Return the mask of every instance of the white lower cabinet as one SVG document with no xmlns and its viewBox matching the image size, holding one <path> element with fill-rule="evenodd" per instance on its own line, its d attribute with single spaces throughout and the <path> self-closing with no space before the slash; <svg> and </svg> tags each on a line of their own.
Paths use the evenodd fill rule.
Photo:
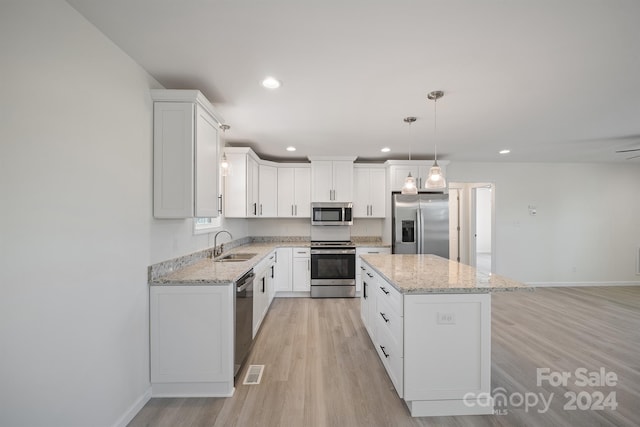
<svg viewBox="0 0 640 427">
<path fill-rule="evenodd" d="M 193 397 L 200 396 L 219 397 L 232 396 L 234 388 L 233 284 L 213 286 L 151 286 L 150 291 L 150 346 L 152 397 Z"/>
<path fill-rule="evenodd" d="M 293 248 L 286 247 L 277 249 L 276 278 L 275 292 L 292 292 L 292 258 Z"/>
<path fill-rule="evenodd" d="M 378 354 L 399 396 L 405 400 L 413 417 L 493 414 L 493 403 L 491 397 L 491 297 L 490 293 L 440 294 L 403 294 L 376 273 L 366 262 L 362 262 L 362 275 L 361 316 Z"/>
<path fill-rule="evenodd" d="M 293 292 L 310 292 L 311 271 L 310 250 L 309 248 L 294 248 L 293 252 L 292 267 L 292 272 Z"/>
<path fill-rule="evenodd" d="M 362 288 L 361 275 L 363 270 L 362 263 L 360 257 L 361 255 L 372 254 L 391 254 L 391 248 L 385 247 L 356 247 L 356 292 L 358 293 L 362 292 Z"/>
<path fill-rule="evenodd" d="M 256 336 L 273 299 L 275 283 L 275 266 L 276 252 L 274 251 L 254 267 L 253 300 L 253 338 Z"/>
</svg>

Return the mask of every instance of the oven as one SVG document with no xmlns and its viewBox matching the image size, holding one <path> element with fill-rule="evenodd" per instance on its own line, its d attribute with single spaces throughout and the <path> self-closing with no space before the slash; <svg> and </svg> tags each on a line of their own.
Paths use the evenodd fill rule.
<svg viewBox="0 0 640 427">
<path fill-rule="evenodd" d="M 355 247 L 348 242 L 312 242 L 311 247 L 311 298 L 317 298 L 340 297 L 355 297 L 355 288 L 356 252 Z"/>
<path fill-rule="evenodd" d="M 311 224 L 315 226 L 319 225 L 323 226 L 327 225 L 334 226 L 344 226 L 353 224 L 352 209 L 352 203 L 348 202 L 315 202 L 311 204 Z"/>
</svg>

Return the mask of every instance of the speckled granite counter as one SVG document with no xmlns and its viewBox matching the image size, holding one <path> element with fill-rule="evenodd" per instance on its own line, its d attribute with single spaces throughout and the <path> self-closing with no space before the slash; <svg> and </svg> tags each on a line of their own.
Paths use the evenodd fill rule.
<svg viewBox="0 0 640 427">
<path fill-rule="evenodd" d="M 206 258 L 202 259 L 168 274 L 150 280 L 150 285 L 224 285 L 233 282 L 239 278 L 250 269 L 254 267 L 271 252 L 279 246 L 285 246 L 284 243 L 280 244 L 270 243 L 249 243 L 249 244 L 237 247 L 225 253 L 225 255 L 231 253 L 255 253 L 256 255 L 249 260 L 240 262 L 216 262 L 210 258 Z M 287 242 L 286 246 L 297 246 L 289 242 Z"/>
<path fill-rule="evenodd" d="M 397 254 L 393 255 L 383 254 L 362 255 L 363 260 L 399 291 L 406 294 L 449 293 L 486 293 L 498 291 L 533 290 L 533 288 L 508 278 L 494 274 L 490 275 L 479 272 L 473 267 L 433 255 L 427 254 Z"/>
<path fill-rule="evenodd" d="M 148 278 L 149 285 L 224 285 L 234 281 L 241 277 L 245 272 L 254 267 L 274 249 L 281 247 L 309 247 L 310 243 L 308 237 L 300 236 L 289 237 L 264 236 L 260 237 L 248 237 L 230 242 L 224 245 L 231 250 L 225 250 L 224 254 L 237 253 L 257 253 L 252 259 L 242 262 L 213 262 L 212 257 L 213 248 L 207 249 L 170 260 L 155 264 L 149 267 Z M 383 243 L 380 238 L 366 236 L 353 238 L 355 245 L 363 247 L 391 247 Z"/>
</svg>

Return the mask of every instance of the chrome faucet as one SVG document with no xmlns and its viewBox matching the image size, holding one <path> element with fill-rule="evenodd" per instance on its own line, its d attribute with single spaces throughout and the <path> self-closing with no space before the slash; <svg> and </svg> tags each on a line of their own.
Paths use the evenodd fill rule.
<svg viewBox="0 0 640 427">
<path fill-rule="evenodd" d="M 226 230 L 221 230 L 216 233 L 214 237 L 214 250 L 213 254 L 215 258 L 223 253 L 223 244 L 220 244 L 220 246 L 218 249 L 217 242 L 217 238 L 220 233 L 227 233 L 231 239 L 233 238 L 230 232 Z"/>
</svg>

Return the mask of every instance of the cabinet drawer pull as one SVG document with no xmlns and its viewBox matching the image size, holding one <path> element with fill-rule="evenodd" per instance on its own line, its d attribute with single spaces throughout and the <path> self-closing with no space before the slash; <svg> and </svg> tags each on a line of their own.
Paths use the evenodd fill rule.
<svg viewBox="0 0 640 427">
<path fill-rule="evenodd" d="M 371 278 L 375 277 L 371 274 L 372 273 L 367 272 L 367 275 Z"/>
<path fill-rule="evenodd" d="M 389 358 L 390 355 L 387 352 L 386 354 L 385 347 L 380 345 L 379 346 L 381 349 L 385 357 L 385 358 Z"/>
<path fill-rule="evenodd" d="M 365 267 L 361 266 L 360 269 L 364 271 L 366 270 Z"/>
<path fill-rule="evenodd" d="M 391 293 L 384 287 L 380 286 L 380 289 L 387 295 Z"/>
<path fill-rule="evenodd" d="M 380 314 L 384 321 L 387 323 L 389 322 L 389 320 L 385 315 L 384 313 L 380 312 Z"/>
</svg>

